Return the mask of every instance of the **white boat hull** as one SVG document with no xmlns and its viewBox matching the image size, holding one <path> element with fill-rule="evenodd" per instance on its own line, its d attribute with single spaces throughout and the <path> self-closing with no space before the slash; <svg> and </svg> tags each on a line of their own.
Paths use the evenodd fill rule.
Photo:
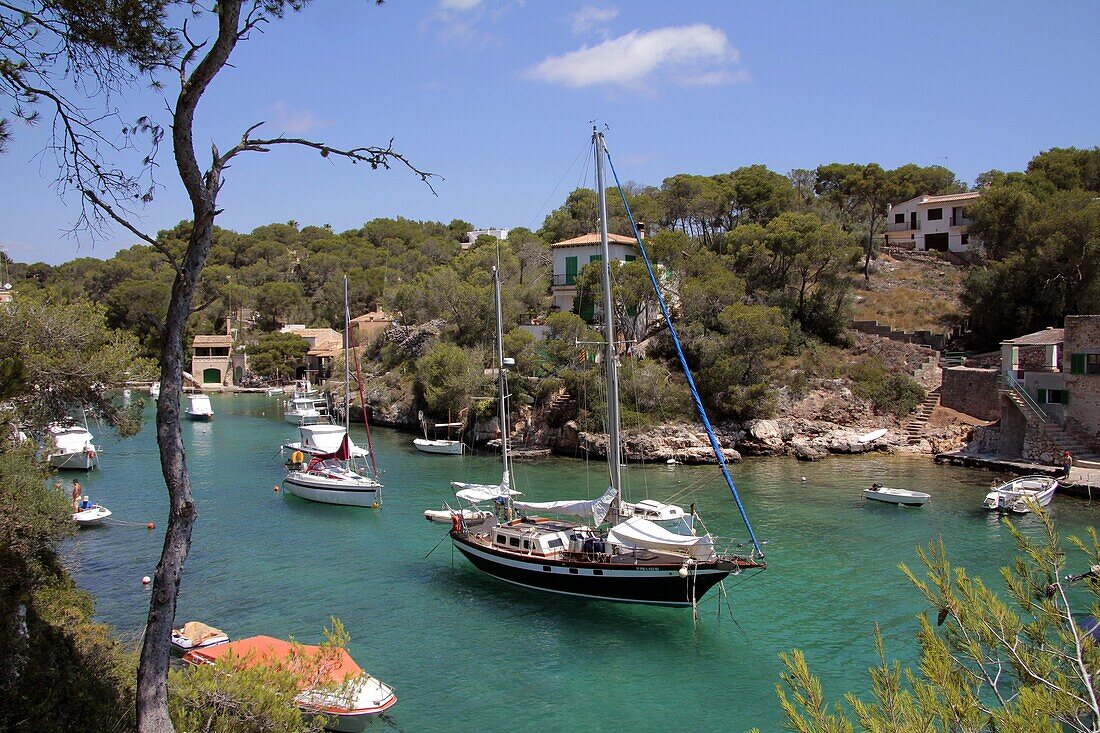
<svg viewBox="0 0 1100 733">
<path fill-rule="evenodd" d="M 289 493 L 303 499 L 320 503 L 352 506 L 369 507 L 379 502 L 381 484 L 370 479 L 361 477 L 357 479 L 336 479 L 303 472 L 291 471 L 284 481 L 285 490 Z"/>
<path fill-rule="evenodd" d="M 468 524 L 480 524 L 494 515 L 492 511 L 486 510 L 465 509 L 457 510 L 442 509 L 438 510 L 424 510 L 425 519 L 432 522 L 443 524 L 453 524 L 453 516 L 458 515 Z"/>
<path fill-rule="evenodd" d="M 1028 476 L 1009 481 L 987 494 L 981 506 L 991 511 L 1010 512 L 1020 514 L 1030 513 L 1033 503 L 1042 508 L 1050 504 L 1059 484 L 1057 480 L 1047 476 Z"/>
<path fill-rule="evenodd" d="M 52 468 L 75 470 L 90 470 L 95 466 L 96 456 L 95 452 L 84 451 L 68 453 L 57 453 L 49 456 L 49 464 Z"/>
<path fill-rule="evenodd" d="M 97 505 L 87 509 L 72 514 L 72 521 L 81 526 L 95 526 L 100 524 L 112 514 L 107 508 Z"/>
<path fill-rule="evenodd" d="M 436 454 L 457 455 L 462 455 L 464 447 L 462 441 L 448 440 L 429 440 L 421 438 L 416 438 L 413 442 L 416 449 L 423 452 Z"/>
<path fill-rule="evenodd" d="M 930 494 L 900 489 L 891 489 L 886 487 L 882 487 L 877 490 L 869 489 L 864 489 L 862 493 L 866 499 L 882 502 L 910 506 L 921 506 L 931 498 Z"/>
<path fill-rule="evenodd" d="M 194 413 L 190 411 L 186 411 L 185 414 L 187 419 L 195 421 L 211 421 L 213 417 L 213 413 Z"/>
</svg>

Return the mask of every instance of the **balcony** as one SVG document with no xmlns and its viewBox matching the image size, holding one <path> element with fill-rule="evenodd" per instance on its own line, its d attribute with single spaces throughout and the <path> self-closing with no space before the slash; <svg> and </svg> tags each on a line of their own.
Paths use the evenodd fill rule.
<svg viewBox="0 0 1100 733">
<path fill-rule="evenodd" d="M 920 221 L 915 222 L 888 223 L 886 227 L 886 232 L 897 232 L 915 230 L 920 230 Z"/>
<path fill-rule="evenodd" d="M 954 215 L 950 217 L 950 226 L 957 227 L 970 226 L 973 222 L 971 218 L 959 215 Z"/>
<path fill-rule="evenodd" d="M 552 287 L 571 287 L 576 285 L 576 274 L 553 274 L 551 283 Z"/>
</svg>

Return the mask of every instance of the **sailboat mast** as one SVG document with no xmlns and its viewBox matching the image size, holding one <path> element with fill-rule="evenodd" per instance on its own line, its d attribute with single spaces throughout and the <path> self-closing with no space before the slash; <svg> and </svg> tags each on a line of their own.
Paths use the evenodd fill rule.
<svg viewBox="0 0 1100 733">
<path fill-rule="evenodd" d="M 500 275 L 498 267 L 494 266 L 492 270 L 493 278 L 496 315 L 496 358 L 498 370 L 499 410 L 499 416 L 501 428 L 501 450 L 504 474 L 508 477 L 509 465 L 509 434 L 506 399 L 506 383 L 503 347 L 503 336 Z"/>
<path fill-rule="evenodd" d="M 618 509 L 621 493 L 620 414 L 613 303 L 611 294 L 610 265 L 611 260 L 609 246 L 606 199 L 606 189 L 604 179 L 604 137 L 594 126 L 593 139 L 595 150 L 603 276 L 603 311 L 605 346 L 604 354 L 608 408 L 608 430 L 609 436 L 608 451 L 610 483 L 616 494 L 610 514 L 613 525 L 618 519 Z"/>
<path fill-rule="evenodd" d="M 350 442 L 350 370 L 349 357 L 350 335 L 350 315 L 348 299 L 348 280 L 346 274 L 343 279 L 344 289 L 345 320 L 344 341 L 345 381 L 344 385 L 345 401 L 345 428 L 348 432 L 348 438 Z"/>
</svg>

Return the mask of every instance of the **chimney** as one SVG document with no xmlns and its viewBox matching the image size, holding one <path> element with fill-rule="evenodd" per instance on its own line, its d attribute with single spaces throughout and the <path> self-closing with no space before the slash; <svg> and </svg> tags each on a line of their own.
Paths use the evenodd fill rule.
<svg viewBox="0 0 1100 733">
<path fill-rule="evenodd" d="M 638 222 L 637 227 L 639 238 L 643 240 L 645 239 L 646 231 L 646 224 L 643 222 Z"/>
</svg>

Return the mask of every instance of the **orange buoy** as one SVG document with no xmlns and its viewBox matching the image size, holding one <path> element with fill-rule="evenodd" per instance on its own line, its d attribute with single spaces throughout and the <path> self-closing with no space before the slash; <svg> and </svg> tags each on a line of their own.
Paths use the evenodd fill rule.
<svg viewBox="0 0 1100 733">
<path fill-rule="evenodd" d="M 151 530 L 155 528 L 155 526 L 153 522 L 148 522 L 146 526 L 148 528 L 147 529 Z"/>
</svg>

